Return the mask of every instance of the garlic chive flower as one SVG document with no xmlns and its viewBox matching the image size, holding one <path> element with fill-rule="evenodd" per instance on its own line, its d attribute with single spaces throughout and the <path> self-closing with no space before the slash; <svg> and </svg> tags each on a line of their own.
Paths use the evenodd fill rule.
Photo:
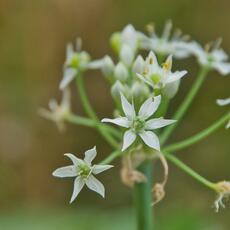
<svg viewBox="0 0 230 230">
<path fill-rule="evenodd" d="M 189 46 L 190 42 L 187 41 L 189 37 L 188 35 L 183 35 L 181 31 L 178 29 L 171 35 L 172 26 L 172 22 L 170 20 L 166 22 L 163 32 L 161 36 L 158 36 L 156 33 L 153 25 L 149 25 L 148 24 L 147 29 L 150 34 L 150 37 L 145 37 L 142 42 L 141 45 L 142 48 L 148 50 L 153 50 L 156 54 L 160 55 L 167 56 L 171 54 L 176 58 L 181 59 L 189 57 L 191 55 L 191 51 L 186 48 Z"/>
<path fill-rule="evenodd" d="M 216 102 L 219 106 L 223 106 L 228 105 L 230 104 L 230 96 L 229 98 L 223 99 L 217 99 Z M 229 129 L 230 127 L 230 118 L 226 126 L 226 129 Z"/>
<path fill-rule="evenodd" d="M 170 55 L 163 64 L 162 68 L 158 63 L 157 59 L 154 53 L 151 51 L 146 59 L 142 73 L 137 73 L 138 77 L 149 85 L 155 90 L 161 91 L 162 90 L 167 86 L 168 86 L 173 83 L 179 83 L 180 79 L 186 75 L 187 71 L 184 70 L 182 71 L 171 72 L 172 66 L 172 56 Z M 174 96 L 175 93 L 173 93 L 169 92 L 169 94 Z M 175 84 L 176 88 L 177 90 L 177 84 L 176 86 Z M 167 96 L 167 92 L 165 92 Z"/>
<path fill-rule="evenodd" d="M 147 99 L 142 105 L 137 115 L 133 104 L 130 104 L 123 94 L 121 94 L 121 102 L 125 117 L 120 117 L 113 119 L 104 118 L 101 122 L 109 122 L 128 129 L 124 134 L 123 139 L 123 144 L 122 151 L 126 150 L 136 139 L 138 135 L 147 146 L 156 150 L 160 151 L 160 145 L 159 140 L 156 134 L 152 130 L 164 127 L 171 124 L 175 122 L 175 120 L 169 120 L 161 118 L 157 118 L 149 119 L 157 110 L 160 104 L 161 100 L 161 96 L 156 97 Z"/>
<path fill-rule="evenodd" d="M 97 179 L 94 176 L 113 167 L 112 165 L 92 165 L 92 161 L 96 156 L 97 152 L 96 151 L 96 147 L 95 147 L 91 149 L 90 149 L 85 152 L 85 155 L 84 160 L 80 159 L 73 155 L 74 154 L 69 153 L 63 154 L 66 156 L 71 160 L 73 164 L 68 166 L 62 167 L 57 169 L 53 172 L 53 176 L 61 178 L 68 177 L 75 177 L 74 183 L 74 187 L 72 195 L 70 202 L 71 203 L 74 201 L 84 186 L 85 185 L 91 190 L 99 194 L 104 198 L 105 194 L 105 189 L 102 183 Z"/>
<path fill-rule="evenodd" d="M 71 112 L 70 103 L 71 98 L 70 91 L 68 88 L 65 88 L 64 92 L 63 90 L 63 96 L 60 104 L 59 106 L 57 102 L 55 99 L 51 99 L 49 103 L 49 110 L 41 108 L 39 111 L 39 114 L 43 117 L 56 123 L 57 127 L 58 127 L 59 131 L 63 131 L 65 127 L 64 125 L 65 117 Z"/>
<path fill-rule="evenodd" d="M 202 48 L 198 43 L 194 42 L 190 45 L 191 52 L 196 56 L 200 65 L 210 67 L 208 68 L 214 69 L 223 75 L 226 75 L 230 73 L 230 63 L 227 62 L 228 58 L 228 56 L 220 46 L 220 40 L 217 40 L 212 46 L 207 44 L 205 48 Z"/>
<path fill-rule="evenodd" d="M 86 69 L 88 64 L 90 60 L 90 57 L 88 53 L 84 51 L 80 51 L 80 41 L 79 39 L 77 40 L 76 51 L 75 50 L 73 45 L 72 44 L 68 44 L 67 46 L 66 53 L 66 60 L 64 64 L 63 77 L 59 85 L 59 88 L 62 90 L 68 86 L 71 81 L 75 78 L 77 74 Z"/>
</svg>

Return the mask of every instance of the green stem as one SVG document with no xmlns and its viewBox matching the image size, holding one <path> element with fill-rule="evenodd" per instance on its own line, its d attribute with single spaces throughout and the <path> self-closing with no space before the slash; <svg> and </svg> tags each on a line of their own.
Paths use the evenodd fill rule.
<svg viewBox="0 0 230 230">
<path fill-rule="evenodd" d="M 84 108 L 89 117 L 93 119 L 95 122 L 99 122 L 99 120 L 96 114 L 92 108 L 90 104 L 87 96 L 85 92 L 83 81 L 81 74 L 79 74 L 76 78 L 77 85 L 80 97 Z M 119 145 L 113 137 L 107 131 L 104 126 L 97 126 L 96 128 L 110 145 L 115 149 L 119 147 Z"/>
<path fill-rule="evenodd" d="M 178 167 L 188 174 L 189 175 L 198 181 L 202 184 L 206 186 L 211 189 L 216 191 L 216 185 L 200 175 L 192 169 L 177 158 L 174 155 L 167 153 L 164 152 L 164 156 Z"/>
<path fill-rule="evenodd" d="M 66 115 L 65 120 L 69 122 L 77 125 L 81 125 L 93 128 L 97 128 L 99 126 L 104 126 L 112 135 L 120 140 L 121 138 L 122 137 L 120 132 L 114 128 L 110 126 L 105 125 L 100 122 L 87 118 L 72 114 L 71 112 L 70 114 Z"/>
<path fill-rule="evenodd" d="M 109 164 L 110 163 L 115 159 L 123 154 L 124 153 L 119 150 L 114 150 L 116 151 L 113 151 L 110 155 L 100 162 L 100 164 Z"/>
<path fill-rule="evenodd" d="M 160 138 L 162 146 L 165 142 L 166 142 L 172 132 L 176 127 L 181 119 L 184 115 L 187 110 L 191 104 L 195 96 L 200 88 L 206 77 L 209 70 L 210 69 L 206 66 L 204 66 L 200 71 L 196 80 L 192 86 L 189 92 L 180 106 L 173 117 L 173 119 L 177 120 L 178 122 L 167 127 L 163 132 Z"/>
<path fill-rule="evenodd" d="M 147 179 L 147 182 L 137 183 L 135 184 L 134 193 L 134 197 L 137 215 L 138 230 L 153 230 L 153 216 L 151 204 L 152 202 L 152 195 L 151 191 L 152 187 L 152 174 L 153 170 L 152 163 L 151 161 L 145 161 L 145 162 L 141 164 L 138 168 L 138 172 L 139 171 L 144 174 Z"/>
<path fill-rule="evenodd" d="M 171 145 L 167 146 L 163 149 L 163 151 L 170 152 L 180 150 L 192 145 L 200 141 L 208 136 L 214 132 L 219 128 L 223 126 L 230 118 L 230 114 L 229 112 L 226 114 L 213 124 L 209 127 L 195 135 L 187 139 Z"/>
</svg>

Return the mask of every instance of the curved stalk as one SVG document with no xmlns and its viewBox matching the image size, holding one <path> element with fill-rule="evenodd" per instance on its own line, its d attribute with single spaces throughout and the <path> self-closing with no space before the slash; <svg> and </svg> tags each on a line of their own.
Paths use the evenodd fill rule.
<svg viewBox="0 0 230 230">
<path fill-rule="evenodd" d="M 226 114 L 213 124 L 209 127 L 205 129 L 197 134 L 187 139 L 171 145 L 165 147 L 162 151 L 170 152 L 173 151 L 177 151 L 183 149 L 192 145 L 202 140 L 213 133 L 214 132 L 219 128 L 223 126 L 230 118 L 230 114 L 229 112 Z"/>
<path fill-rule="evenodd" d="M 164 152 L 165 157 L 189 175 L 198 181 L 202 184 L 211 189 L 215 191 L 216 191 L 216 185 L 200 175 L 192 169 L 177 158 L 174 155 Z"/>
<path fill-rule="evenodd" d="M 200 88 L 206 77 L 209 70 L 209 67 L 205 66 L 203 66 L 196 80 L 192 86 L 189 92 L 180 106 L 173 117 L 173 119 L 177 120 L 178 121 L 182 118 L 191 104 L 195 96 Z M 175 129 L 179 122 L 178 122 L 175 123 L 167 127 L 163 132 L 160 138 L 161 144 L 163 145 L 167 140 L 174 129 Z"/>
<path fill-rule="evenodd" d="M 92 108 L 90 104 L 87 96 L 85 92 L 83 81 L 81 74 L 79 74 L 76 78 L 77 85 L 80 97 L 84 108 L 86 113 L 87 113 L 89 117 L 93 119 L 94 121 L 99 122 L 99 120 L 96 114 Z M 114 148 L 116 149 L 119 145 L 113 137 L 107 131 L 104 126 L 96 126 L 97 129 L 108 143 Z"/>
</svg>

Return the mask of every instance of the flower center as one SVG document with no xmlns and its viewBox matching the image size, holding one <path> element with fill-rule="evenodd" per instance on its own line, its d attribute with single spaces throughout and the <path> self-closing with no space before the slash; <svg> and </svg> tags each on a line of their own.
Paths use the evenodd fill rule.
<svg viewBox="0 0 230 230">
<path fill-rule="evenodd" d="M 145 125 L 145 121 L 143 120 L 138 117 L 136 117 L 133 122 L 132 127 L 133 128 L 135 132 L 139 132 L 143 129 Z"/>
<path fill-rule="evenodd" d="M 71 67 L 76 68 L 78 68 L 80 61 L 80 55 L 76 53 L 77 54 L 74 54 L 71 60 L 71 65 L 70 63 Z"/>
<path fill-rule="evenodd" d="M 152 75 L 151 76 L 151 80 L 152 80 L 154 84 L 159 84 L 161 79 L 161 78 L 160 74 L 154 74 Z"/>
<path fill-rule="evenodd" d="M 79 174 L 80 176 L 84 177 L 88 177 L 91 171 L 90 167 L 86 165 L 79 165 L 78 168 L 80 169 Z"/>
</svg>

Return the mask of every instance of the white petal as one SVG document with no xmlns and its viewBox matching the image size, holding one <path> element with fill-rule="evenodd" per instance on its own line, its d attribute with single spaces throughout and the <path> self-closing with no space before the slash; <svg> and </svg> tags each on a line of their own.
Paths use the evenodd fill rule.
<svg viewBox="0 0 230 230">
<path fill-rule="evenodd" d="M 216 101 L 218 105 L 223 106 L 230 104 L 230 98 L 225 98 L 227 99 L 217 99 Z"/>
<path fill-rule="evenodd" d="M 86 163 L 81 159 L 78 158 L 71 153 L 65 153 L 64 155 L 68 157 L 69 159 L 70 157 L 70 159 L 73 163 L 75 165 L 81 165 Z"/>
<path fill-rule="evenodd" d="M 74 181 L 74 188 L 72 196 L 70 202 L 71 203 L 74 201 L 82 189 L 85 183 L 83 179 L 79 176 L 80 177 L 77 177 Z"/>
<path fill-rule="evenodd" d="M 107 170 L 115 166 L 111 165 L 94 165 L 92 171 L 93 175 L 94 173 L 95 175 Z"/>
<path fill-rule="evenodd" d="M 222 75 L 226 75 L 230 73 L 230 63 L 217 62 L 213 64 L 214 68 L 216 68 L 218 72 L 222 74 Z"/>
<path fill-rule="evenodd" d="M 138 78 L 146 83 L 152 87 L 154 87 L 154 84 L 149 80 L 145 77 L 138 73 L 136 73 L 136 74 Z"/>
<path fill-rule="evenodd" d="M 141 138 L 144 142 L 144 143 L 150 147 L 159 151 L 160 151 L 160 145 L 159 140 L 156 134 L 151 131 L 142 131 L 144 132 L 140 133 L 139 134 Z"/>
<path fill-rule="evenodd" d="M 51 120 L 53 121 L 54 119 L 53 113 L 48 110 L 41 108 L 41 110 L 40 108 L 38 112 L 39 114 L 39 115 L 46 119 Z"/>
<path fill-rule="evenodd" d="M 123 144 L 122 151 L 126 150 L 135 140 L 136 138 L 136 134 L 131 130 L 129 130 L 125 132 L 123 139 Z"/>
<path fill-rule="evenodd" d="M 150 52 L 147 58 L 146 59 L 146 64 L 148 64 L 149 66 L 149 64 L 154 66 L 158 66 L 158 63 L 157 58 L 153 51 L 150 51 Z"/>
<path fill-rule="evenodd" d="M 52 174 L 53 176 L 62 178 L 67 177 L 76 177 L 78 174 L 76 166 L 64 166 L 66 167 L 62 167 L 55 170 Z"/>
<path fill-rule="evenodd" d="M 96 192 L 102 196 L 104 198 L 105 193 L 105 189 L 102 183 L 98 180 L 92 175 L 90 175 L 86 181 L 86 184 L 89 189 Z"/>
<path fill-rule="evenodd" d="M 125 117 L 117 117 L 119 118 L 112 119 L 106 118 L 102 119 L 102 122 L 106 122 L 111 123 L 118 125 L 122 127 L 128 128 L 129 126 L 129 122 L 127 118 Z"/>
<path fill-rule="evenodd" d="M 88 150 L 85 152 L 85 156 L 84 160 L 87 164 L 91 165 L 92 160 L 96 157 L 97 154 L 96 147 L 95 145 L 93 148 Z"/>
<path fill-rule="evenodd" d="M 144 68 L 144 62 L 145 64 L 143 57 L 140 55 L 138 55 L 137 58 L 136 58 L 134 63 L 132 69 L 134 73 L 142 73 Z"/>
<path fill-rule="evenodd" d="M 51 111 L 53 111 L 57 110 L 58 106 L 59 108 L 57 101 L 55 99 L 51 99 L 49 102 L 49 107 Z"/>
<path fill-rule="evenodd" d="M 157 119 L 152 119 L 147 121 L 146 124 L 145 129 L 156 129 L 161 128 L 167 126 L 176 122 L 176 120 L 165 119 L 159 118 Z"/>
<path fill-rule="evenodd" d="M 158 108 L 160 104 L 161 100 L 161 96 L 160 95 L 155 97 L 154 96 L 154 100 L 153 102 L 152 98 L 147 99 L 142 105 L 140 109 L 138 114 L 139 116 L 144 118 L 145 119 L 146 119 L 154 114 L 155 112 Z"/>
<path fill-rule="evenodd" d="M 121 101 L 123 110 L 125 114 L 128 119 L 132 120 L 135 115 L 135 111 L 134 106 L 129 103 L 122 93 L 121 94 Z"/>
<path fill-rule="evenodd" d="M 177 71 L 171 74 L 169 74 L 165 81 L 165 84 L 170 83 L 177 81 L 183 77 L 187 74 L 187 71 L 183 70 L 185 71 Z"/>
<path fill-rule="evenodd" d="M 226 129 L 229 129 L 230 127 L 230 119 L 226 126 Z"/>
<path fill-rule="evenodd" d="M 66 68 L 64 71 L 64 76 L 61 82 L 60 83 L 59 88 L 62 90 L 68 86 L 70 82 L 74 79 L 77 73 L 77 70 L 72 68 Z"/>
<path fill-rule="evenodd" d="M 96 60 L 89 62 L 91 63 L 88 63 L 87 67 L 90 69 L 101 69 L 104 63 L 104 58 Z"/>
<path fill-rule="evenodd" d="M 134 59 L 134 51 L 129 45 L 125 44 L 123 45 L 122 45 L 120 53 L 120 59 L 126 66 L 130 66 L 132 63 Z"/>
<path fill-rule="evenodd" d="M 61 103 L 61 107 L 64 108 L 62 107 L 67 108 L 69 109 L 70 108 L 70 104 L 71 96 L 70 89 L 69 88 L 65 88 L 63 92 L 63 97 Z"/>
</svg>

